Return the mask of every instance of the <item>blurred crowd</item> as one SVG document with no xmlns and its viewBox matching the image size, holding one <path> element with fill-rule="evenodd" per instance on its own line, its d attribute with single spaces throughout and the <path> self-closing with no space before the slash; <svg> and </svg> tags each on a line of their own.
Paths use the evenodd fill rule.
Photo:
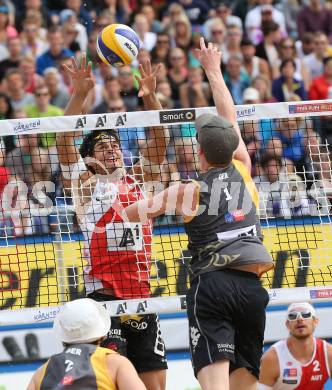
<svg viewBox="0 0 332 390">
<path fill-rule="evenodd" d="M 138 63 L 149 58 L 153 66 L 162 65 L 157 77 L 157 92 L 164 109 L 213 106 L 211 91 L 194 53 L 202 36 L 222 49 L 222 69 L 226 82 L 236 104 L 251 104 L 290 101 L 332 99 L 332 0 L 235 0 L 231 1 L 195 0 L 0 0 L 0 119 L 33 118 L 62 115 L 72 90 L 70 79 L 60 65 L 72 66 L 70 57 L 85 50 L 92 63 L 97 86 L 84 107 L 86 113 L 120 112 L 142 110 L 142 101 L 137 97 L 138 86 L 134 76 L 138 74 Z M 269 119 L 256 122 L 242 122 L 241 129 L 253 163 L 252 176 L 262 192 L 267 193 L 264 209 L 268 217 L 303 215 L 329 209 L 318 199 L 330 197 L 331 185 L 331 169 L 329 144 L 332 140 L 332 117 L 325 116 L 314 118 L 274 120 Z M 64 197 L 55 147 L 55 134 L 23 135 L 2 138 L 0 146 L 0 191 L 14 209 L 20 197 L 19 187 L 25 188 L 28 199 L 25 212 L 19 211 L 16 217 L 8 218 L 4 211 L 0 223 L 0 233 L 11 229 L 16 236 L 49 233 L 53 225 L 61 224 L 58 217 L 36 216 L 31 211 L 45 201 L 40 183 L 50 181 L 55 182 L 55 190 L 46 189 L 53 203 Z M 96 38 L 102 28 L 114 22 L 131 25 L 139 36 L 141 47 L 136 61 L 130 66 L 113 68 L 101 62 L 96 52 Z M 166 184 L 197 176 L 197 163 L 195 151 L 195 131 L 194 126 L 185 125 L 172 128 L 168 159 L 163 169 L 162 180 Z M 126 164 L 130 165 L 146 142 L 146 128 L 122 129 L 120 138 Z M 297 207 L 289 206 L 294 196 L 293 183 L 301 194 Z M 64 224 L 69 225 L 69 217 L 65 215 Z"/>
</svg>

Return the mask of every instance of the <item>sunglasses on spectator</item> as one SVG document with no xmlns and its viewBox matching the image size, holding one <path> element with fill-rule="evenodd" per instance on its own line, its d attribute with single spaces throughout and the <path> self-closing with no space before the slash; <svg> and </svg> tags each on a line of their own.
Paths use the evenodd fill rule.
<svg viewBox="0 0 332 390">
<path fill-rule="evenodd" d="M 131 73 L 129 72 L 121 72 L 120 71 L 119 76 L 131 76 Z"/>
<path fill-rule="evenodd" d="M 166 40 L 157 40 L 157 44 L 169 44 L 169 40 L 165 39 Z"/>
<path fill-rule="evenodd" d="M 289 48 L 293 49 L 296 47 L 293 45 L 282 45 L 281 47 L 287 49 L 291 49 Z"/>
<path fill-rule="evenodd" d="M 224 34 L 224 31 L 222 30 L 213 30 L 212 33 L 214 35 L 219 35 L 220 33 L 220 35 Z"/>
<path fill-rule="evenodd" d="M 48 96 L 50 94 L 47 92 L 43 92 L 45 93 L 36 93 L 35 96 L 38 97 L 44 96 Z"/>
<path fill-rule="evenodd" d="M 305 312 L 297 311 L 293 311 L 289 313 L 287 317 L 289 321 L 294 321 L 300 318 L 301 317 L 303 319 L 308 319 L 312 317 L 312 313 L 309 311 L 303 311 Z"/>
<path fill-rule="evenodd" d="M 232 31 L 234 32 L 228 32 L 227 34 L 230 36 L 239 36 L 240 34 L 240 32 L 236 31 Z"/>
<path fill-rule="evenodd" d="M 170 58 L 172 59 L 170 60 L 180 60 L 184 58 L 181 56 L 175 56 Z"/>
</svg>

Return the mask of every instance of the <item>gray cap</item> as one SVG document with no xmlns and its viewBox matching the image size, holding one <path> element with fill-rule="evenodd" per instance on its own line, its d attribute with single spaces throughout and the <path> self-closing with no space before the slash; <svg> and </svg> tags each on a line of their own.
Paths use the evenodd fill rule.
<svg viewBox="0 0 332 390">
<path fill-rule="evenodd" d="M 236 150 L 239 144 L 239 137 L 234 128 L 233 124 L 229 121 L 221 116 L 206 113 L 199 116 L 195 121 L 195 125 L 197 132 L 197 139 L 201 149 L 203 152 L 207 161 L 211 164 L 216 164 L 221 165 L 230 163 L 232 159 L 234 151 Z"/>
</svg>

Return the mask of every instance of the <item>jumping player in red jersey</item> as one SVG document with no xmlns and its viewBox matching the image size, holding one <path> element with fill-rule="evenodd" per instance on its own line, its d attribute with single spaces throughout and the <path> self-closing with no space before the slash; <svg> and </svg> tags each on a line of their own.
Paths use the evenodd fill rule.
<svg viewBox="0 0 332 390">
<path fill-rule="evenodd" d="M 94 131 L 84 137 L 80 150 L 75 145 L 76 132 L 58 133 L 57 138 L 57 148 L 66 189 L 70 188 L 79 222 L 85 239 L 84 255 L 87 259 L 88 265 L 85 274 L 85 285 L 87 296 L 98 301 L 148 297 L 150 293 L 149 278 L 151 254 L 152 226 L 151 221 L 144 223 L 126 223 L 117 212 L 117 206 L 125 207 L 138 200 L 147 197 L 147 191 L 144 183 L 160 179 L 161 166 L 164 162 L 169 136 L 166 128 L 150 128 L 148 133 L 146 147 L 141 150 L 141 158 L 127 170 L 124 165 L 119 135 L 116 130 L 109 129 Z M 148 390 L 163 390 L 165 386 L 167 366 L 164 343 L 161 336 L 157 315 L 138 315 L 112 318 L 112 325 L 107 338 L 101 345 L 115 350 L 125 355 L 131 360 Z M 86 64 L 86 56 L 83 52 L 80 66 L 72 58 L 72 68 L 64 67 L 71 77 L 74 90 L 65 112 L 66 115 L 82 114 L 88 93 L 94 88 L 94 80 L 91 70 L 91 64 Z M 142 98 L 146 109 L 163 109 L 155 95 L 157 67 L 153 72 L 149 61 L 140 66 L 141 75 L 138 96 Z"/>
<path fill-rule="evenodd" d="M 290 305 L 287 311 L 287 315 L 286 326 L 290 333 L 289 337 L 276 343 L 263 355 L 258 390 L 323 390 L 326 382 L 331 375 L 332 365 L 332 345 L 323 340 L 314 337 L 313 334 L 318 322 L 314 308 L 308 302 L 302 303 L 294 303 Z"/>
</svg>

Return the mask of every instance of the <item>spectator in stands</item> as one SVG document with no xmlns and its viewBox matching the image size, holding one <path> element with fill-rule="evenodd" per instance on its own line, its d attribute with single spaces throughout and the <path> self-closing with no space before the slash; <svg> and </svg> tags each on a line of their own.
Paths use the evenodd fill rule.
<svg viewBox="0 0 332 390">
<path fill-rule="evenodd" d="M 0 120 L 9 119 L 13 119 L 13 110 L 9 97 L 4 93 L 0 93 Z"/>
<path fill-rule="evenodd" d="M 57 107 L 50 104 L 51 95 L 47 86 L 45 85 L 41 85 L 35 89 L 35 104 L 27 105 L 24 109 L 27 115 L 27 117 L 32 118 L 59 116 L 63 116 L 63 110 Z M 40 135 L 40 141 L 42 146 L 47 147 L 55 145 L 55 133 L 46 133 Z"/>
<path fill-rule="evenodd" d="M 307 197 L 304 183 L 300 176 L 293 174 L 288 174 L 285 170 L 281 158 L 273 154 L 266 153 L 266 154 L 262 156 L 260 163 L 263 170 L 263 174 L 253 179 L 254 180 L 260 193 L 260 213 L 261 217 L 277 217 L 290 218 L 294 216 L 300 216 L 309 215 L 310 211 L 308 198 Z"/>
<path fill-rule="evenodd" d="M 271 74 L 272 76 L 272 69 L 274 65 L 278 60 L 279 56 L 276 46 L 280 41 L 281 39 L 280 29 L 278 24 L 272 21 L 273 22 L 269 22 L 262 24 L 262 29 L 264 36 L 264 40 L 260 44 L 256 46 L 256 55 L 261 58 L 267 60 L 270 67 Z"/>
<path fill-rule="evenodd" d="M 32 20 L 26 19 L 23 24 L 23 33 L 21 34 L 21 38 L 23 43 L 23 47 L 22 51 L 24 55 L 30 55 L 34 57 L 38 57 L 39 56 L 46 51 L 48 47 L 46 41 L 40 37 L 39 30 L 37 23 Z"/>
<path fill-rule="evenodd" d="M 267 11 L 272 13 L 272 19 L 274 23 L 278 25 L 281 32 L 286 34 L 286 28 L 284 15 L 279 10 L 272 6 L 272 0 L 258 0 L 258 5 L 248 12 L 245 19 L 245 26 L 246 32 L 248 36 L 253 43 L 257 45 L 260 41 L 262 31 L 265 38 L 266 34 L 262 27 L 262 13 Z"/>
<path fill-rule="evenodd" d="M 44 75 L 45 83 L 49 91 L 50 95 L 50 105 L 58 107 L 61 109 L 65 108 L 69 100 L 69 95 L 67 91 L 61 87 L 60 83 L 61 77 L 58 69 L 54 67 L 49 67 L 44 71 Z"/>
<path fill-rule="evenodd" d="M 22 56 L 22 46 L 21 41 L 19 37 L 13 37 L 8 39 L 7 43 L 8 53 L 9 53 L 8 58 L 5 59 L 0 62 L 0 81 L 2 81 L 5 75 L 5 73 L 10 69 L 19 67 L 19 63 Z"/>
<path fill-rule="evenodd" d="M 190 22 L 193 27 L 202 25 L 204 23 L 208 16 L 210 8 L 209 3 L 205 1 L 201 0 L 179 0 L 178 2 L 182 5 L 188 17 Z"/>
<path fill-rule="evenodd" d="M 30 93 L 34 93 L 36 86 L 44 83 L 44 82 L 43 78 L 36 73 L 36 62 L 34 57 L 30 55 L 26 55 L 21 58 L 19 65 L 19 69 L 21 70 L 23 77 L 25 86 L 24 87 L 25 91 Z"/>
<path fill-rule="evenodd" d="M 9 69 L 5 75 L 5 87 L 6 92 L 10 99 L 11 104 L 14 110 L 23 109 L 26 105 L 34 103 L 34 97 L 31 93 L 25 92 L 24 87 L 24 79 L 21 70 L 17 69 Z"/>
<path fill-rule="evenodd" d="M 298 35 L 301 40 L 305 32 L 322 32 L 332 40 L 332 27 L 331 20 L 332 16 L 331 11 L 326 9 L 322 4 L 321 0 L 309 0 L 309 4 L 306 6 L 304 6 L 302 10 L 300 10 L 297 16 L 297 29 Z"/>
<path fill-rule="evenodd" d="M 300 59 L 304 59 L 304 57 L 310 54 L 314 51 L 314 34 L 309 32 L 305 32 L 307 33 L 304 33 L 302 39 L 295 42 L 296 49 L 297 53 L 297 55 Z"/>
<path fill-rule="evenodd" d="M 311 82 L 311 81 L 309 72 L 306 65 L 303 60 L 298 57 L 296 52 L 295 43 L 292 38 L 288 37 L 281 40 L 279 47 L 279 60 L 275 65 L 272 70 L 273 78 L 276 78 L 280 76 L 280 68 L 281 62 L 285 60 L 290 59 L 294 60 L 296 67 L 296 69 L 294 77 L 299 80 L 303 81 L 307 91 L 309 87 Z"/>
<path fill-rule="evenodd" d="M 119 70 L 118 78 L 121 90 L 120 94 L 123 99 L 128 111 L 132 111 L 136 110 L 139 104 L 139 100 L 137 96 L 137 91 L 134 87 L 134 77 L 130 66 L 123 66 Z"/>
<path fill-rule="evenodd" d="M 31 16 L 31 13 L 35 15 L 39 14 L 40 18 L 40 21 L 42 21 L 46 22 L 48 19 L 48 11 L 47 9 L 41 0 L 24 0 L 24 4 L 21 4 L 21 6 L 16 8 L 15 21 L 16 27 L 18 31 L 22 31 L 22 26 L 23 28 L 24 20 L 28 17 L 29 13 Z"/>
<path fill-rule="evenodd" d="M 1 0 L 0 5 L 0 60 L 3 60 L 9 56 L 8 51 L 6 45 L 9 39 L 17 36 L 17 32 L 15 28 L 9 24 L 9 9 L 5 2 Z"/>
<path fill-rule="evenodd" d="M 327 57 L 323 59 L 324 69 L 324 73 L 320 76 L 314 79 L 310 87 L 309 92 L 309 100 L 319 100 L 332 99 L 332 57 Z"/>
<path fill-rule="evenodd" d="M 241 49 L 242 31 L 239 27 L 235 25 L 227 26 L 226 41 L 223 50 L 222 60 L 225 65 L 227 63 L 229 58 L 233 56 L 237 56 L 241 57 Z"/>
<path fill-rule="evenodd" d="M 214 19 L 209 19 L 205 24 L 204 26 L 205 34 L 207 41 L 211 42 L 221 50 L 223 50 L 225 43 L 226 32 L 226 28 L 224 24 L 220 18 L 212 18 Z"/>
<path fill-rule="evenodd" d="M 283 60 L 280 66 L 280 70 L 281 76 L 273 81 L 272 86 L 272 94 L 277 101 L 281 102 L 285 101 L 302 100 L 306 100 L 307 94 L 303 82 L 295 78 L 296 66 L 294 59 L 287 59 Z"/>
<path fill-rule="evenodd" d="M 241 71 L 243 65 L 241 57 L 235 55 L 230 57 L 226 65 L 226 71 L 224 77 L 227 86 L 234 100 L 235 104 L 243 104 L 243 93 L 246 88 L 250 85 L 250 79 L 246 72 Z"/>
<path fill-rule="evenodd" d="M 61 83 L 63 87 L 67 90 L 70 95 L 72 91 L 72 86 L 71 79 L 68 75 L 67 72 L 64 71 L 64 66 L 66 66 L 70 68 L 72 67 L 72 62 L 70 57 L 65 57 L 61 62 L 62 65 L 59 70 L 61 77 Z M 108 65 L 107 68 L 109 68 Z M 46 67 L 45 70 L 47 69 Z"/>
<path fill-rule="evenodd" d="M 256 51 L 255 47 L 251 41 L 247 39 L 243 39 L 241 42 L 241 51 L 243 59 L 243 66 L 252 81 L 256 76 L 263 75 L 269 78 L 270 74 L 269 66 L 266 60 L 260 58 L 255 55 Z"/>
<path fill-rule="evenodd" d="M 159 32 L 158 34 L 157 32 L 157 37 L 156 44 L 154 48 L 151 52 L 152 62 L 158 61 L 165 62 L 168 60 L 170 48 L 170 39 L 169 35 L 165 32 Z"/>
<path fill-rule="evenodd" d="M 166 80 L 165 80 L 157 83 L 157 86 L 156 91 L 163 94 L 166 97 L 171 99 L 172 93 L 171 87 L 169 82 Z"/>
<path fill-rule="evenodd" d="M 285 18 L 286 26 L 286 30 L 292 38 L 296 38 L 298 36 L 297 29 L 297 24 L 296 22 L 298 13 L 300 10 L 302 5 L 302 1 L 300 0 L 281 0 L 282 10 L 283 13 Z"/>
<path fill-rule="evenodd" d="M 242 30 L 242 22 L 240 18 L 238 16 L 232 15 L 232 9 L 229 1 L 218 1 L 218 4 L 215 10 L 215 16 L 221 19 L 223 22 L 225 26 L 236 25 Z"/>
<path fill-rule="evenodd" d="M 182 5 L 174 2 L 175 3 L 171 3 L 167 9 L 167 11 L 163 17 L 162 20 L 162 24 L 164 28 L 164 29 L 167 33 L 171 33 L 176 18 L 181 15 L 186 15 L 186 14 Z"/>
<path fill-rule="evenodd" d="M 190 45 L 192 36 L 192 27 L 188 18 L 186 15 L 180 15 L 175 19 L 174 24 L 171 35 L 172 41 L 171 46 L 181 48 L 182 50 L 187 51 Z"/>
<path fill-rule="evenodd" d="M 88 39 L 87 34 L 87 30 L 82 24 L 78 23 L 77 17 L 75 12 L 69 9 L 64 9 L 66 10 L 61 11 L 59 16 L 60 18 L 60 22 L 62 26 L 62 31 L 64 39 L 64 47 L 68 48 L 74 52 L 81 51 L 86 51 Z"/>
<path fill-rule="evenodd" d="M 331 47 L 329 49 L 329 44 L 327 36 L 323 32 L 318 32 L 314 34 L 314 52 L 304 57 L 304 61 L 310 74 L 311 79 L 318 77 L 323 73 L 323 61 L 325 57 L 332 55 Z"/>
<path fill-rule="evenodd" d="M 196 179 L 198 175 L 199 167 L 198 158 L 196 149 L 197 145 L 197 142 L 195 138 L 187 137 L 179 137 L 174 140 L 175 156 L 175 162 L 177 167 L 177 171 L 180 175 L 180 178 L 184 180 L 189 179 Z"/>
<path fill-rule="evenodd" d="M 188 81 L 180 86 L 179 91 L 180 101 L 181 107 L 185 108 L 196 107 L 206 107 L 212 104 L 211 99 L 211 91 L 208 83 L 203 80 L 203 73 L 201 68 L 189 68 L 188 77 Z"/>
<path fill-rule="evenodd" d="M 55 26 L 48 29 L 48 41 L 50 46 L 48 51 L 43 54 L 37 58 L 37 70 L 38 74 L 42 75 L 46 68 L 51 67 L 59 67 L 61 62 L 64 58 L 73 56 L 73 52 L 63 46 L 63 37 L 60 27 Z"/>
<path fill-rule="evenodd" d="M 173 48 L 170 52 L 170 59 L 169 57 L 170 66 L 168 74 L 168 78 L 171 86 L 172 92 L 172 98 L 175 104 L 175 107 L 179 107 L 180 105 L 179 89 L 180 85 L 186 82 L 188 75 L 188 71 L 185 54 L 183 50 L 179 48 Z"/>
<path fill-rule="evenodd" d="M 271 92 L 271 83 L 269 78 L 262 74 L 260 75 L 255 77 L 252 81 L 251 86 L 258 90 L 260 95 L 260 99 L 261 103 L 270 103 L 275 102 L 275 99 L 272 97 Z"/>
<path fill-rule="evenodd" d="M 280 139 L 282 143 L 283 149 L 283 157 L 293 161 L 295 165 L 298 172 L 302 172 L 304 163 L 305 155 L 305 138 L 302 126 L 303 126 L 303 118 L 289 118 L 280 120 L 278 125 L 274 133 L 274 137 Z"/>
<path fill-rule="evenodd" d="M 145 49 L 149 51 L 150 52 L 155 46 L 157 38 L 156 33 L 153 32 L 148 29 L 150 29 L 148 21 L 145 15 L 140 13 L 135 16 L 134 21 L 134 25 L 133 27 L 136 32 L 137 33 L 140 40 L 140 47 Z"/>
<path fill-rule="evenodd" d="M 28 9 L 23 23 L 34 24 L 37 26 L 38 34 L 38 36 L 46 42 L 47 40 L 47 30 L 44 26 L 44 20 L 45 20 L 42 15 L 41 12 L 34 9 Z"/>
<path fill-rule="evenodd" d="M 75 13 L 78 21 L 86 28 L 88 36 L 91 33 L 93 25 L 92 19 L 89 13 L 85 8 L 81 0 L 66 0 L 66 2 L 67 8 L 73 10 Z"/>
<path fill-rule="evenodd" d="M 108 112 L 108 107 L 110 102 L 114 100 L 118 100 L 121 96 L 121 87 L 118 78 L 110 74 L 105 78 L 105 79 L 102 91 L 102 100 L 94 109 L 94 113 L 103 113 Z"/>
<path fill-rule="evenodd" d="M 271 154 L 280 158 L 281 162 L 284 172 L 291 174 L 295 173 L 295 168 L 294 164 L 290 159 L 286 158 L 283 157 L 284 154 L 282 140 L 281 142 L 280 138 L 275 137 L 271 137 L 267 142 L 265 148 L 265 152 Z"/>
<path fill-rule="evenodd" d="M 150 27 L 149 30 L 157 34 L 163 31 L 163 27 L 156 14 L 155 10 L 151 4 L 143 4 L 141 8 L 140 9 L 140 13 L 141 13 L 146 16 L 148 23 Z"/>
</svg>

